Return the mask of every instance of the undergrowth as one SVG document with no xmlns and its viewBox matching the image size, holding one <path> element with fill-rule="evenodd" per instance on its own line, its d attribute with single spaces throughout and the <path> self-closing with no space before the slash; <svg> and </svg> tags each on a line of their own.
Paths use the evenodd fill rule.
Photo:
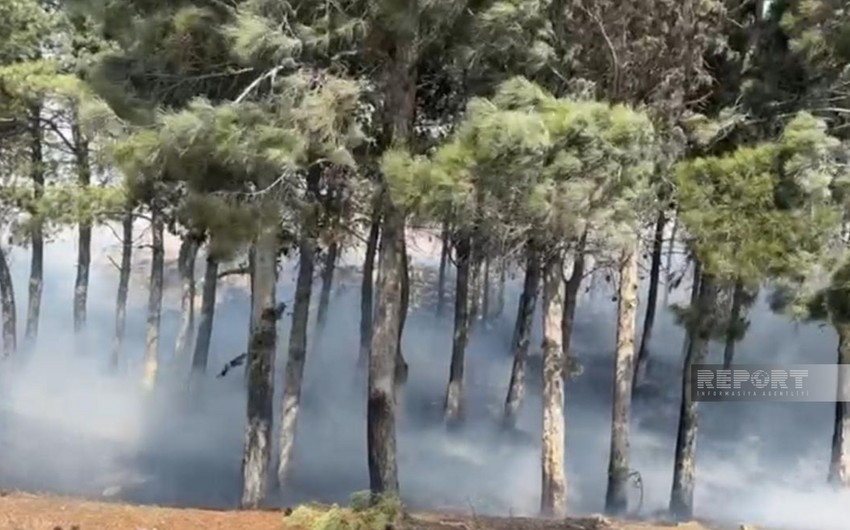
<svg viewBox="0 0 850 530">
<path fill-rule="evenodd" d="M 401 518 L 403 514 L 403 507 L 398 497 L 383 496 L 373 500 L 370 492 L 358 492 L 352 496 L 350 507 L 341 507 L 336 504 L 329 506 L 310 504 L 298 506 L 286 519 L 287 527 L 302 530 L 386 530 L 393 527 Z"/>
</svg>

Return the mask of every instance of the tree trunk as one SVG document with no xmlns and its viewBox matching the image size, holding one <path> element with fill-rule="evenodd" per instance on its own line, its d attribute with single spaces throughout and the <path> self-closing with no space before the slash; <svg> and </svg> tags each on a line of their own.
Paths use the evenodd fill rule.
<svg viewBox="0 0 850 530">
<path fill-rule="evenodd" d="M 338 258 L 339 250 L 339 244 L 335 241 L 329 245 L 326 253 L 323 267 L 321 280 L 322 282 L 317 313 L 316 330 L 314 334 L 317 340 L 321 338 L 326 325 L 327 317 L 327 313 L 329 306 L 336 263 Z"/>
<path fill-rule="evenodd" d="M 379 276 L 369 363 L 367 414 L 367 437 L 370 490 L 373 495 L 387 494 L 395 496 L 398 492 L 398 479 L 396 455 L 395 408 L 395 384 L 396 364 L 401 326 L 399 320 L 401 313 L 401 279 L 399 275 L 403 264 L 405 213 L 393 201 L 388 184 L 385 179 L 381 182 L 384 218 L 379 256 Z M 392 43 L 389 59 L 386 63 L 383 91 L 385 96 L 382 117 L 383 134 L 382 147 L 410 148 L 416 103 L 417 69 L 417 31 Z M 407 3 L 405 17 L 416 27 L 419 17 L 415 3 Z"/>
<path fill-rule="evenodd" d="M 724 368 L 729 369 L 733 363 L 735 352 L 735 347 L 738 340 L 738 327 L 741 314 L 743 307 L 745 294 L 743 282 L 739 277 L 735 284 L 733 293 L 732 306 L 730 314 L 729 325 L 727 329 L 724 352 Z"/>
<path fill-rule="evenodd" d="M 702 363 L 708 354 L 709 340 L 711 329 L 710 316 L 715 300 L 715 291 L 712 278 L 705 274 L 699 281 L 699 292 L 697 304 L 698 320 L 690 326 L 688 333 L 691 336 L 682 374 L 682 389 L 674 466 L 674 472 L 669 509 L 672 515 L 679 520 L 690 520 L 693 516 L 693 498 L 695 482 L 695 457 L 698 425 L 697 406 L 691 395 L 691 371 L 693 365 Z"/>
<path fill-rule="evenodd" d="M 483 275 L 482 270 L 483 260 L 481 260 L 476 248 L 475 238 L 473 237 L 472 247 L 470 255 L 470 259 L 469 300 L 469 312 L 470 328 L 475 327 L 476 322 L 481 316 L 481 291 Z"/>
<path fill-rule="evenodd" d="M 255 325 L 259 322 L 262 310 L 257 293 L 256 256 L 256 240 L 250 247 L 248 253 L 249 278 L 250 286 L 250 305 L 248 342 L 246 352 L 247 352 L 244 375 L 244 380 L 247 389 L 250 384 L 250 371 L 248 368 L 251 364 L 251 357 L 252 353 L 251 344 Z"/>
<path fill-rule="evenodd" d="M 506 263 L 504 259 L 499 259 L 499 280 L 496 297 L 496 305 L 492 315 L 494 318 L 501 317 L 504 311 L 505 303 L 506 275 Z"/>
<path fill-rule="evenodd" d="M 454 320 L 454 329 L 450 373 L 445 402 L 445 419 L 449 425 L 456 425 L 462 420 L 463 408 L 463 387 L 465 352 L 468 343 L 470 322 L 469 306 L 470 262 L 470 237 L 466 235 L 460 235 L 455 245 L 457 269 Z"/>
<path fill-rule="evenodd" d="M 366 248 L 361 286 L 361 308 L 360 331 L 360 347 L 358 364 L 364 367 L 367 363 L 371 346 L 373 319 L 373 300 L 374 268 L 381 225 L 379 210 L 375 207 L 373 214 Z"/>
<path fill-rule="evenodd" d="M 395 386 L 396 362 L 398 355 L 399 321 L 401 301 L 401 266 L 403 217 L 393 204 L 388 204 L 381 238 L 377 301 L 369 360 L 367 420 L 368 463 L 370 479 L 370 489 L 373 494 L 389 493 L 394 494 L 398 492 L 398 481 L 396 455 L 395 409 Z"/>
<path fill-rule="evenodd" d="M 126 312 L 131 268 L 133 235 L 133 215 L 129 208 L 122 219 L 122 255 L 119 276 L 119 282 L 116 301 L 115 334 L 112 346 L 111 361 L 113 369 L 117 369 L 121 363 L 123 342 L 125 334 Z"/>
<path fill-rule="evenodd" d="M 490 259 L 488 255 L 484 260 L 483 286 L 482 287 L 483 292 L 482 296 L 481 313 L 484 320 L 489 320 L 490 316 L 490 296 L 491 278 Z"/>
<path fill-rule="evenodd" d="M 694 260 L 693 278 L 692 283 L 690 297 L 690 306 L 696 308 L 700 292 L 701 274 L 701 264 L 698 260 Z M 686 333 L 682 351 L 682 357 L 686 356 L 688 351 L 691 339 L 691 333 Z"/>
<path fill-rule="evenodd" d="M 216 303 L 219 264 L 219 260 L 209 254 L 208 248 L 203 284 L 200 321 L 192 359 L 192 373 L 197 374 L 204 374 L 207 368 L 213 327 Z"/>
<path fill-rule="evenodd" d="M 404 357 L 402 347 L 403 332 L 409 310 L 410 300 L 410 276 L 409 257 L 407 251 L 406 239 L 403 234 L 401 237 L 401 299 L 399 321 L 396 364 L 395 367 L 395 382 L 397 394 L 406 382 L 408 375 L 408 365 Z"/>
<path fill-rule="evenodd" d="M 850 364 L 850 324 L 834 324 L 839 337 L 838 360 L 839 365 L 834 429 L 832 441 L 831 456 L 828 477 L 828 482 L 836 487 L 843 488 L 850 487 L 850 413 L 850 404 L 844 400 L 850 393 L 850 378 L 847 378 L 846 365 Z"/>
<path fill-rule="evenodd" d="M 525 393 L 525 372 L 531 336 L 534 310 L 536 305 L 538 288 L 540 281 L 540 259 L 536 249 L 530 242 L 527 247 L 526 269 L 523 290 L 521 294 L 517 322 L 518 338 L 514 348 L 514 359 L 509 386 L 504 409 L 504 422 L 506 427 L 511 428 L 515 427 L 516 421 Z"/>
<path fill-rule="evenodd" d="M 586 264 L 585 252 L 588 233 L 586 229 L 580 238 L 575 251 L 573 270 L 569 279 L 566 283 L 566 289 L 562 326 L 562 345 L 564 352 L 564 375 L 568 376 L 578 369 L 578 365 L 570 347 L 573 327 L 581 283 L 584 277 Z"/>
<path fill-rule="evenodd" d="M 77 335 L 83 330 L 86 320 L 87 301 L 91 256 L 91 244 L 92 228 L 91 219 L 81 218 L 79 225 L 77 271 L 75 282 L 73 309 L 74 321 L 74 330 Z M 75 154 L 76 168 L 80 187 L 84 190 L 88 189 L 91 182 L 91 171 L 88 142 L 79 127 L 79 119 L 75 110 L 71 125 Z"/>
<path fill-rule="evenodd" d="M 438 275 L 437 298 L 437 306 L 436 311 L 438 316 L 442 316 L 444 312 L 445 300 L 445 288 L 446 276 L 449 254 L 449 223 L 445 221 L 441 233 L 441 252 Z"/>
<path fill-rule="evenodd" d="M 243 484 L 241 506 L 248 509 L 257 508 L 267 493 L 268 472 L 272 443 L 275 350 L 277 337 L 277 324 L 280 314 L 276 301 L 278 239 L 275 230 L 268 230 L 258 238 L 255 248 L 255 268 L 256 306 L 262 308 L 251 330 L 248 357 L 250 363 L 247 367 L 248 379 L 247 422 L 242 464 Z"/>
<path fill-rule="evenodd" d="M 151 209 L 152 241 L 152 254 L 146 326 L 146 343 L 144 363 L 144 372 L 143 385 L 148 390 L 152 390 L 156 382 L 158 369 L 159 339 L 163 291 L 164 248 L 163 244 L 164 232 L 164 226 L 160 211 L 155 207 Z"/>
<path fill-rule="evenodd" d="M 16 326 L 17 319 L 14 292 L 13 282 L 8 263 L 8 259 L 4 249 L 0 245 L 0 308 L 2 308 L 2 325 L 3 343 L 2 358 L 8 358 L 15 354 L 17 345 Z"/>
<path fill-rule="evenodd" d="M 31 266 L 29 284 L 29 292 L 25 340 L 30 347 L 34 347 L 38 334 L 43 284 L 44 242 L 43 229 L 43 223 L 36 212 L 32 220 L 31 237 Z M 43 196 L 45 180 L 43 153 L 43 135 L 40 118 L 41 110 L 40 105 L 36 105 L 31 108 L 30 125 L 30 148 L 31 176 L 34 188 L 34 198 L 37 200 Z"/>
<path fill-rule="evenodd" d="M 564 463 L 565 420 L 564 415 L 564 359 L 562 327 L 564 306 L 562 271 L 563 265 L 562 257 L 558 253 L 554 253 L 546 259 L 543 277 L 543 387 L 542 475 L 541 513 L 545 516 L 562 517 L 566 514 L 567 491 Z"/>
<path fill-rule="evenodd" d="M 672 260 L 674 249 L 675 248 L 679 222 L 678 215 L 674 213 L 670 242 L 668 246 L 665 267 L 665 289 L 664 306 L 668 305 L 672 276 Z"/>
<path fill-rule="evenodd" d="M 285 370 L 283 394 L 281 404 L 281 421 L 279 435 L 279 449 L 277 473 L 277 482 L 280 487 L 284 487 L 289 468 L 296 432 L 307 347 L 307 336 L 310 304 L 311 300 L 319 218 L 318 205 L 319 186 L 322 170 L 321 166 L 313 166 L 308 176 L 307 189 L 307 210 L 303 218 L 299 246 L 299 266 L 295 292 L 287 361 Z"/>
<path fill-rule="evenodd" d="M 178 261 L 178 266 L 181 279 L 181 315 L 179 328 L 175 346 L 175 359 L 186 359 L 192 346 L 194 331 L 196 290 L 195 285 L 195 266 L 199 245 L 199 241 L 196 235 L 190 233 L 185 236 L 181 244 Z"/>
<path fill-rule="evenodd" d="M 612 515 L 624 515 L 628 508 L 628 480 L 630 471 L 629 460 L 629 427 L 632 391 L 635 329 L 637 317 L 638 263 L 638 246 L 637 241 L 633 247 L 625 250 L 621 256 L 619 276 L 618 315 L 615 362 L 615 377 L 613 393 L 611 436 L 606 503 L 606 512 Z"/>
<path fill-rule="evenodd" d="M 646 376 L 650 355 L 650 344 L 656 312 L 663 242 L 663 233 L 666 222 L 664 211 L 659 211 L 655 227 L 650 269 L 650 280 L 647 298 L 647 304 L 640 345 L 637 358 L 637 365 L 634 374 L 634 387 L 641 385 Z"/>
</svg>

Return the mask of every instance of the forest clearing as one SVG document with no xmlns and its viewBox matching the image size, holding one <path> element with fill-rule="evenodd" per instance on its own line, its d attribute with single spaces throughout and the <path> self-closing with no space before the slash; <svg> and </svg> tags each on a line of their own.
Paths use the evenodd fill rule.
<svg viewBox="0 0 850 530">
<path fill-rule="evenodd" d="M 840 0 L 0 0 L 0 491 L 0 520 L 10 525 L 94 528 L 279 528 L 297 530 L 649 529 L 659 520 L 697 528 L 697 521 L 788 530 L 850 529 L 850 3 Z M 825 367 L 825 378 L 802 381 L 802 365 Z"/>
</svg>

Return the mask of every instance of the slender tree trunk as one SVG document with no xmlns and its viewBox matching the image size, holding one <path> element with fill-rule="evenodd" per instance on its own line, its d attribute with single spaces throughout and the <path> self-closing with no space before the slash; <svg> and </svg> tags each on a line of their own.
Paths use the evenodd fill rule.
<svg viewBox="0 0 850 530">
<path fill-rule="evenodd" d="M 831 456 L 828 477 L 828 482 L 836 487 L 845 488 L 850 487 L 850 412 L 850 404 L 844 400 L 850 393 L 850 378 L 847 378 L 846 365 L 850 364 L 850 324 L 834 324 L 839 337 L 838 360 L 839 365 L 834 429 L 832 441 Z"/>
<path fill-rule="evenodd" d="M 546 259 L 543 277 L 543 418 L 542 445 L 542 484 L 541 513 L 545 516 L 563 517 L 566 513 L 567 489 L 564 465 L 565 441 L 564 394 L 564 359 L 562 327 L 564 306 L 564 284 L 562 277 L 563 260 L 560 254 L 554 253 Z"/>
<path fill-rule="evenodd" d="M 672 259 L 675 247 L 679 221 L 678 219 L 678 215 L 674 213 L 670 242 L 668 246 L 665 267 L 665 290 L 664 305 L 667 306 L 668 304 L 672 280 Z"/>
<path fill-rule="evenodd" d="M 204 374 L 207 368 L 215 313 L 219 265 L 219 260 L 214 256 L 209 255 L 208 248 L 203 284 L 200 321 L 192 359 L 192 373 L 197 374 Z"/>
<path fill-rule="evenodd" d="M 490 316 L 490 302 L 491 280 L 491 265 L 489 256 L 484 258 L 483 288 L 481 310 L 482 318 L 485 320 L 489 320 Z"/>
<path fill-rule="evenodd" d="M 2 357 L 7 358 L 14 355 L 17 347 L 17 337 L 16 333 L 17 319 L 13 282 L 8 263 L 8 259 L 5 250 L 0 245 L 0 308 L 2 308 L 2 324 L 3 344 Z"/>
<path fill-rule="evenodd" d="M 701 263 L 695 259 L 694 262 L 693 277 L 690 296 L 690 306 L 695 307 L 697 305 L 700 291 L 701 277 L 702 276 L 701 269 Z M 691 337 L 691 333 L 686 333 L 685 340 L 683 344 L 682 357 L 686 356 L 690 345 Z"/>
<path fill-rule="evenodd" d="M 737 330 L 743 307 L 745 294 L 743 282 L 739 277 L 734 286 L 732 305 L 730 316 L 729 325 L 727 329 L 724 352 L 724 369 L 730 368 L 733 362 L 735 353 L 735 348 L 738 338 Z"/>
<path fill-rule="evenodd" d="M 43 229 L 43 223 L 36 213 L 32 221 L 31 236 L 31 266 L 29 284 L 29 292 L 25 340 L 30 347 L 34 347 L 38 334 L 43 284 L 44 242 Z M 36 105 L 31 108 L 30 123 L 30 148 L 31 176 L 34 188 L 34 196 L 37 201 L 43 195 L 45 180 L 43 153 L 43 135 L 40 118 L 41 106 Z"/>
<path fill-rule="evenodd" d="M 699 294 L 696 308 L 700 317 L 688 332 L 691 336 L 682 374 L 683 380 L 675 456 L 673 482 L 669 508 L 672 515 L 679 520 L 690 520 L 693 516 L 693 498 L 695 482 L 695 461 L 698 424 L 697 403 L 691 397 L 691 373 L 693 365 L 702 363 L 707 356 L 711 329 L 709 319 L 715 300 L 715 290 L 713 281 L 708 275 L 703 275 L 700 281 Z"/>
<path fill-rule="evenodd" d="M 251 308 L 249 316 L 249 327 L 246 362 L 245 364 L 244 379 L 247 389 L 250 384 L 250 371 L 248 368 L 251 364 L 251 357 L 252 353 L 251 342 L 253 339 L 253 329 L 260 320 L 262 309 L 257 293 L 256 254 L 256 240 L 250 247 L 248 253 L 250 292 L 250 300 Z"/>
<path fill-rule="evenodd" d="M 375 207 L 373 214 L 366 248 L 361 286 L 361 308 L 360 331 L 360 347 L 358 364 L 364 367 L 367 363 L 371 346 L 373 319 L 373 299 L 374 271 L 375 259 L 377 251 L 381 223 L 379 210 Z"/>
<path fill-rule="evenodd" d="M 195 284 L 195 267 L 199 245 L 199 241 L 197 235 L 191 233 L 186 235 L 181 243 L 178 261 L 178 266 L 181 278 L 181 317 L 175 347 L 175 358 L 186 359 L 192 347 L 194 330 L 196 289 Z"/>
<path fill-rule="evenodd" d="M 470 258 L 471 263 L 470 267 L 469 294 L 469 312 L 470 328 L 475 327 L 477 320 L 481 318 L 481 290 L 483 282 L 482 266 L 484 262 L 480 259 L 480 255 L 477 251 L 474 236 Z"/>
<path fill-rule="evenodd" d="M 126 320 L 126 311 L 129 288 L 129 282 L 131 269 L 133 234 L 133 215 L 129 208 L 122 219 L 122 255 L 120 267 L 116 304 L 115 333 L 112 346 L 111 361 L 113 369 L 117 369 L 121 362 Z"/>
<path fill-rule="evenodd" d="M 445 419 L 449 425 L 457 424 L 462 420 L 463 408 L 463 385 L 465 358 L 465 351 L 468 343 L 470 320 L 469 308 L 470 260 L 470 239 L 468 235 L 460 235 L 455 245 L 457 269 L 454 320 L 454 329 L 450 373 L 445 402 Z"/>
<path fill-rule="evenodd" d="M 441 252 L 438 275 L 437 310 L 437 315 L 442 316 L 444 312 L 445 300 L 445 288 L 446 276 L 449 254 L 449 223 L 445 220 L 441 233 Z"/>
<path fill-rule="evenodd" d="M 406 238 L 402 234 L 401 245 L 401 299 L 399 321 L 399 333 L 397 345 L 397 353 L 395 369 L 395 382 L 397 394 L 406 382 L 408 375 L 408 365 L 404 357 L 402 347 L 403 332 L 409 310 L 410 300 L 410 274 L 409 257 L 407 251 Z"/>
<path fill-rule="evenodd" d="M 504 311 L 505 303 L 506 275 L 506 264 L 504 259 L 499 259 L 499 281 L 496 296 L 496 305 L 492 315 L 494 318 L 501 317 Z"/>
<path fill-rule="evenodd" d="M 269 466 L 272 444 L 274 381 L 274 369 L 277 334 L 277 321 L 281 314 L 276 302 L 278 238 L 275 230 L 267 230 L 258 238 L 255 248 L 255 305 L 261 308 L 252 328 L 248 356 L 250 363 L 247 367 L 248 379 L 247 422 L 242 464 L 243 483 L 241 504 L 243 508 L 257 508 L 267 492 Z"/>
<path fill-rule="evenodd" d="M 638 265 L 638 246 L 636 242 L 632 248 L 625 249 L 620 259 L 617 336 L 617 344 L 615 358 L 615 377 L 613 395 L 610 453 L 609 459 L 608 484 L 606 498 L 606 512 L 612 515 L 622 515 L 628 510 L 629 446 L 629 426 L 632 391 L 635 329 L 637 317 Z"/>
<path fill-rule="evenodd" d="M 514 350 L 514 359 L 509 386 L 504 409 L 504 423 L 507 428 L 514 428 L 525 393 L 525 373 L 532 329 L 534 311 L 537 300 L 538 287 L 540 282 L 540 258 L 533 244 L 529 243 L 527 247 L 526 269 L 523 290 L 520 297 L 519 312 L 517 321 L 518 337 Z"/>
<path fill-rule="evenodd" d="M 91 219 L 82 218 L 79 225 L 77 271 L 75 285 L 73 309 L 74 321 L 74 331 L 78 334 L 83 330 L 86 320 L 87 301 L 91 256 L 91 244 L 92 230 Z M 76 168 L 80 187 L 84 190 L 88 189 L 91 182 L 91 169 L 89 157 L 89 145 L 79 126 L 79 119 L 75 110 L 71 125 L 75 154 Z"/>
<path fill-rule="evenodd" d="M 518 302 L 517 313 L 511 347 L 511 351 L 515 353 L 519 347 L 523 324 L 527 314 L 533 315 L 536 305 L 540 281 L 540 276 L 539 263 L 537 269 L 531 279 L 529 277 L 528 263 L 527 262 L 524 287 Z M 528 333 L 530 334 L 531 328 L 529 323 Z M 534 281 L 533 285 L 527 282 Z"/>
<path fill-rule="evenodd" d="M 335 241 L 329 245 L 325 258 L 323 267 L 321 280 L 322 282 L 317 313 L 316 330 L 315 335 L 318 341 L 321 337 L 326 325 L 328 311 L 334 276 L 335 268 L 339 252 L 339 244 Z"/>
<path fill-rule="evenodd" d="M 284 487 L 290 464 L 296 432 L 307 347 L 307 337 L 317 241 L 319 207 L 318 202 L 319 187 L 322 170 L 321 166 L 314 166 L 308 175 L 307 190 L 307 210 L 304 216 L 299 245 L 299 267 L 297 276 L 292 318 L 281 408 L 281 421 L 279 435 L 279 449 L 277 473 L 278 485 Z"/>
<path fill-rule="evenodd" d="M 566 284 L 565 303 L 562 326 L 562 343 L 564 351 L 565 368 L 564 373 L 567 377 L 579 368 L 570 347 L 573 327 L 581 283 L 584 277 L 586 265 L 585 251 L 588 234 L 586 229 L 580 238 L 576 248 L 572 273 Z"/>
<path fill-rule="evenodd" d="M 163 289 L 164 249 L 164 224 L 159 210 L 155 207 L 151 209 L 152 241 L 152 255 L 146 327 L 146 345 L 144 363 L 144 372 L 143 385 L 148 390 L 152 390 L 156 382 L 158 369 L 159 341 Z"/>
<path fill-rule="evenodd" d="M 637 358 L 637 365 L 634 374 L 634 387 L 640 386 L 645 378 L 650 358 L 650 345 L 656 312 L 663 242 L 663 233 L 666 223 L 664 212 L 660 211 L 657 217 L 655 227 L 650 269 L 650 280 L 647 298 L 647 303 L 640 345 Z"/>
</svg>

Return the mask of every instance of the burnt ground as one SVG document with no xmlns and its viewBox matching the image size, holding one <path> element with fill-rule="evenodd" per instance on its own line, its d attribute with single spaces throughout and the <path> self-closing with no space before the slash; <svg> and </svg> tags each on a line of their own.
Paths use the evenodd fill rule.
<svg viewBox="0 0 850 530">
<path fill-rule="evenodd" d="M 237 530 L 241 529 L 260 530 L 306 530 L 290 520 L 280 511 L 230 511 L 159 507 L 97 502 L 46 495 L 36 495 L 20 493 L 5 493 L 0 496 L 0 530 Z M 728 530 L 724 528 L 703 526 L 696 522 L 680 524 L 612 521 L 600 517 L 562 520 L 530 518 L 501 518 L 456 514 L 420 513 L 408 515 L 398 526 L 402 530 L 671 530 L 677 528 L 681 530 Z"/>
</svg>

